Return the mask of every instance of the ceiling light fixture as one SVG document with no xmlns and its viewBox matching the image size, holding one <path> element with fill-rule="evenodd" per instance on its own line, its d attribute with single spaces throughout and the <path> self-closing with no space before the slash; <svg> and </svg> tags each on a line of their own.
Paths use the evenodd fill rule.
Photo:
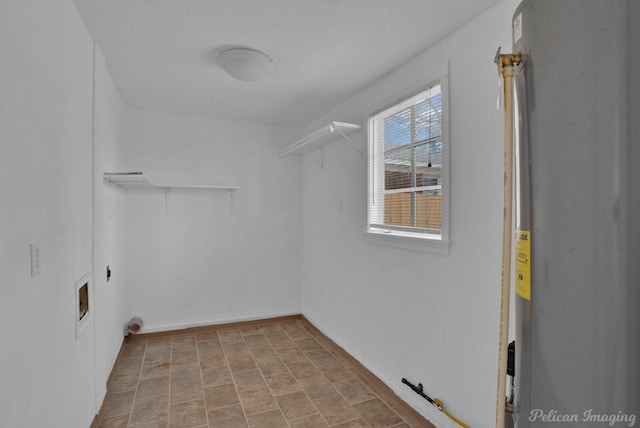
<svg viewBox="0 0 640 428">
<path fill-rule="evenodd" d="M 231 76 L 237 79 L 245 81 L 254 81 L 262 79 L 274 71 L 275 67 L 275 60 L 267 54 L 261 51 L 249 48 L 228 48 L 218 53 L 217 60 L 218 65 Z"/>
</svg>

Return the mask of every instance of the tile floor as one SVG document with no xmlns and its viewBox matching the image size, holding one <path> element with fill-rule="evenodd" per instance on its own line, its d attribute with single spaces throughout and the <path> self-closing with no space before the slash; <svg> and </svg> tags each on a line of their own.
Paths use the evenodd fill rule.
<svg viewBox="0 0 640 428">
<path fill-rule="evenodd" d="M 111 376 L 107 393 L 97 425 L 101 428 L 129 427 L 134 428 L 170 427 L 191 428 L 219 427 L 224 428 L 248 427 L 255 428 L 351 427 L 402 428 L 432 426 L 407 416 L 392 400 L 385 399 L 385 393 L 360 374 L 360 368 L 302 319 L 288 319 L 280 321 L 156 337 L 134 336 L 127 339 Z"/>
</svg>

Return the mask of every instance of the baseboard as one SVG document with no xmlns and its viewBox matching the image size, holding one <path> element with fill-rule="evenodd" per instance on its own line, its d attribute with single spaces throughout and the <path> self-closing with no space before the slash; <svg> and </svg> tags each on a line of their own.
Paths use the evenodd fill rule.
<svg viewBox="0 0 640 428">
<path fill-rule="evenodd" d="M 112 366 L 109 376 L 107 380 L 107 392 L 108 394 L 108 389 L 114 375 L 114 369 L 121 358 L 124 350 L 124 346 L 126 338 L 123 337 L 118 354 L 117 355 Z M 89 428 L 98 428 L 99 425 L 103 416 L 103 406 L 106 395 L 102 398 L 102 402 L 100 406 L 98 413 L 94 418 Z"/>
<path fill-rule="evenodd" d="M 188 334 L 207 331 L 253 325 L 268 322 L 278 322 L 295 319 L 299 319 L 303 316 L 299 313 L 287 313 L 273 316 L 261 317 L 238 318 L 234 319 L 220 320 L 214 322 L 192 323 L 154 327 L 143 327 L 140 333 L 129 336 L 133 339 L 138 337 L 143 338 L 159 337 L 178 334 Z"/>
<path fill-rule="evenodd" d="M 432 423 L 400 397 L 392 388 L 363 364 L 349 353 L 337 343 L 330 338 L 326 334 L 303 315 L 301 315 L 301 321 L 310 332 L 315 333 L 316 339 L 321 341 L 324 346 L 348 362 L 352 370 L 356 371 L 361 378 L 366 381 L 367 386 L 379 395 L 384 396 L 387 400 L 387 404 L 412 426 L 431 428 L 436 428 Z"/>
</svg>

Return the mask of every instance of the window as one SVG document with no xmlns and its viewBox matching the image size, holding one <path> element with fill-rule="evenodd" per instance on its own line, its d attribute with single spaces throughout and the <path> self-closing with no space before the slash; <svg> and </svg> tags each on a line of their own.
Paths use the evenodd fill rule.
<svg viewBox="0 0 640 428">
<path fill-rule="evenodd" d="M 369 161 L 368 192 L 368 232 L 372 234 L 446 242 L 448 238 L 447 219 L 448 182 L 446 173 L 447 169 L 446 80 L 442 78 L 400 102 L 376 112 L 369 117 L 368 149 Z"/>
</svg>

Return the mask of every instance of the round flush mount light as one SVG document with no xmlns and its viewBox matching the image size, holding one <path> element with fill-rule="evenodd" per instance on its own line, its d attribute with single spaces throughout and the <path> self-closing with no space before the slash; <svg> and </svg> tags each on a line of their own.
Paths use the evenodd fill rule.
<svg viewBox="0 0 640 428">
<path fill-rule="evenodd" d="M 274 71 L 275 67 L 275 60 L 267 54 L 261 51 L 249 48 L 237 47 L 224 49 L 217 54 L 217 64 L 231 76 L 242 81 L 256 81 L 265 77 Z"/>
</svg>

